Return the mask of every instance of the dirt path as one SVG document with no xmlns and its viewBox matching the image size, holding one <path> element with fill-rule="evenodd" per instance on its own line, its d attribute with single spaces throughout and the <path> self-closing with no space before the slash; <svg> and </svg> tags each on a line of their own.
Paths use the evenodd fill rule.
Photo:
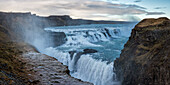
<svg viewBox="0 0 170 85">
<path fill-rule="evenodd" d="M 92 84 L 85 82 L 83 82 L 70 76 L 69 74 L 69 70 L 68 70 L 67 66 L 65 66 L 61 63 L 56 60 L 56 59 L 40 53 L 32 52 L 27 52 L 29 53 L 24 53 L 21 57 L 23 58 L 20 58 L 26 62 L 26 65 L 28 72 L 29 77 L 33 79 L 31 80 L 34 84 L 43 85 L 92 85 Z"/>
</svg>

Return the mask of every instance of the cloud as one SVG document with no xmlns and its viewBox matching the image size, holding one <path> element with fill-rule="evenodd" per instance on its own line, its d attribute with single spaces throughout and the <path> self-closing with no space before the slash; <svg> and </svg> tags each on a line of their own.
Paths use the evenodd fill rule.
<svg viewBox="0 0 170 85">
<path fill-rule="evenodd" d="M 166 13 L 163 12 L 148 12 L 147 15 L 162 15 Z"/>
<path fill-rule="evenodd" d="M 110 20 L 114 19 L 120 21 L 140 21 L 141 19 L 136 16 L 130 15 L 124 15 L 118 16 L 120 15 L 115 15 L 101 14 L 95 14 L 95 16 L 106 18 L 107 17 L 109 21 L 110 18 Z"/>
<path fill-rule="evenodd" d="M 133 1 L 137 3 L 143 1 L 141 0 L 134 0 L 136 1 Z"/>
<path fill-rule="evenodd" d="M 157 8 L 153 8 L 156 9 L 164 9 L 168 7 L 155 7 Z"/>
<path fill-rule="evenodd" d="M 101 0 L 100 1 L 98 0 L 7 0 L 0 0 L 1 1 L 0 6 L 0 10 L 3 11 L 12 11 L 23 12 L 27 12 L 29 11 L 36 14 L 41 15 L 47 16 L 50 15 L 69 15 L 74 18 L 80 18 L 98 20 L 100 19 L 105 20 L 114 20 L 118 19 L 114 17 L 112 16 L 119 16 L 120 20 L 123 19 L 125 20 L 126 19 L 120 16 L 130 15 L 132 16 L 135 15 L 146 14 L 150 15 L 153 14 L 157 14 L 155 13 L 149 13 L 146 9 L 147 8 L 133 4 L 128 4 L 112 3 Z M 98 14 L 103 15 L 101 14 L 113 15 L 111 16 L 113 17 L 102 16 L 98 16 L 94 14 Z M 110 1 L 112 0 L 108 0 Z"/>
<path fill-rule="evenodd" d="M 32 0 L 23 0 L 25 1 L 19 0 L 11 0 L 11 2 L 6 2 L 8 5 L 9 6 L 3 5 L 4 3 L 0 5 L 1 6 L 0 8 L 7 10 L 24 10 L 32 11 L 43 12 L 42 14 L 47 11 L 50 12 L 51 10 L 52 14 L 54 11 L 58 11 L 60 13 L 61 10 L 63 13 L 67 12 L 67 13 L 71 12 L 72 9 L 73 13 L 75 11 L 80 11 L 89 13 L 106 13 L 116 15 L 134 14 L 141 14 L 145 12 L 145 11 L 141 9 L 145 9 L 146 8 L 142 7 L 136 5 L 120 4 L 114 4 L 107 2 L 98 1 L 84 0 L 64 0 L 60 1 L 56 0 L 47 0 L 49 1 L 39 0 L 36 1 Z"/>
</svg>

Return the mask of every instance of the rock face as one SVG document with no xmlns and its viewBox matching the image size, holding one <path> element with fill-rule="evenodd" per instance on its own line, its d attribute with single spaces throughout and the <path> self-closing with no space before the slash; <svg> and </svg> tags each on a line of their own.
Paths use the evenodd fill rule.
<svg viewBox="0 0 170 85">
<path fill-rule="evenodd" d="M 119 79 L 122 83 L 122 85 L 170 85 L 170 20 L 167 18 L 160 18 L 156 19 L 146 19 L 142 20 L 139 24 L 138 23 L 132 31 L 131 35 L 128 41 L 125 45 L 120 56 L 120 58 L 116 59 L 114 64 L 116 75 L 117 73 L 118 81 Z"/>
</svg>

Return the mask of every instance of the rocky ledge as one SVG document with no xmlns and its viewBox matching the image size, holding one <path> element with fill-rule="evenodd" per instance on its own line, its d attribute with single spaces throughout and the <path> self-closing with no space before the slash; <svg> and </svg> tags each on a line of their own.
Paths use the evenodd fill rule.
<svg viewBox="0 0 170 85">
<path fill-rule="evenodd" d="M 6 42 L 4 43 L 0 42 L 0 84 L 3 85 L 92 85 L 92 84 L 85 82 L 82 81 L 78 79 L 74 78 L 69 75 L 69 72 L 68 67 L 59 62 L 58 60 L 54 58 L 40 53 L 32 46 L 28 44 L 19 42 Z"/>
<path fill-rule="evenodd" d="M 26 69 L 28 77 L 30 78 L 28 79 L 32 79 L 33 84 L 42 85 L 92 85 L 92 84 L 85 82 L 82 81 L 78 79 L 76 79 L 70 76 L 69 73 L 68 67 L 59 62 L 58 60 L 52 57 L 39 53 L 35 51 L 31 48 L 29 48 L 27 52 L 25 52 L 21 55 L 20 56 L 20 60 L 22 60 L 25 64 Z"/>
<path fill-rule="evenodd" d="M 170 85 L 170 20 L 167 18 L 160 18 L 156 19 L 146 19 L 142 20 L 139 24 L 138 23 L 132 31 L 131 35 L 128 41 L 125 45 L 119 58 L 115 60 L 115 64 L 114 64 L 116 75 L 117 73 L 118 81 L 119 79 L 122 83 L 122 85 Z"/>
</svg>

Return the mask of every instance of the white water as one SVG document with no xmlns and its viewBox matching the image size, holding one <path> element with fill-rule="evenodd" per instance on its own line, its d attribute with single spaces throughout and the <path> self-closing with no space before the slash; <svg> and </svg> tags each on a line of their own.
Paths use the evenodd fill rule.
<svg viewBox="0 0 170 85">
<path fill-rule="evenodd" d="M 45 54 L 47 54 L 47 55 L 55 57 L 57 59 L 65 65 L 67 65 L 68 66 L 70 71 L 72 72 L 72 71 L 76 70 L 75 72 L 71 73 L 71 77 L 72 76 L 76 78 L 80 79 L 84 81 L 91 82 L 96 85 L 119 85 L 120 83 L 116 80 L 116 76 L 114 72 L 113 71 L 113 63 L 107 64 L 107 62 L 103 62 L 100 60 L 96 60 L 91 57 L 91 55 L 82 55 L 78 61 L 76 65 L 74 64 L 75 60 L 75 58 L 74 60 L 75 54 L 72 60 L 70 57 L 70 54 L 67 52 L 65 53 L 55 49 L 55 48 L 50 47 L 45 50 Z"/>
<path fill-rule="evenodd" d="M 92 56 L 90 55 L 82 55 L 78 62 L 77 63 L 77 72 L 76 72 L 72 74 L 70 74 L 74 77 L 79 78 L 85 81 L 93 82 L 96 85 L 113 85 L 118 84 L 120 83 L 116 80 L 116 76 L 114 72 L 113 74 L 113 63 L 107 64 L 105 63 L 107 62 L 103 62 L 100 60 L 96 60 L 89 56 Z"/>
<path fill-rule="evenodd" d="M 112 28 L 104 28 L 98 29 L 94 28 L 90 29 L 85 28 L 81 29 L 80 28 L 78 29 L 55 29 L 47 28 L 44 30 L 48 30 L 56 32 L 64 32 L 67 36 L 67 42 L 63 45 L 66 46 L 71 46 L 76 47 L 74 46 L 78 47 L 83 45 L 92 46 L 97 46 L 97 45 L 90 43 L 92 42 L 107 41 L 109 41 L 111 37 L 114 38 L 119 38 L 120 34 L 121 36 L 120 31 L 120 29 Z"/>
<path fill-rule="evenodd" d="M 44 53 L 50 56 L 54 57 L 64 64 L 68 66 L 71 73 L 69 74 L 74 77 L 80 79 L 84 81 L 90 82 L 96 85 L 120 85 L 120 82 L 116 80 L 116 75 L 113 71 L 114 67 L 113 66 L 113 62 L 116 57 L 119 57 L 120 52 L 127 39 L 130 34 L 131 30 L 132 27 L 116 27 L 118 28 L 108 27 L 96 28 L 92 26 L 91 28 L 83 28 L 75 27 L 75 29 L 67 27 L 67 29 L 61 28 L 47 28 L 44 30 L 50 30 L 56 32 L 63 32 L 66 34 L 67 38 L 67 42 L 61 46 L 54 48 L 50 47 L 46 49 L 45 49 Z M 98 50 L 98 52 L 93 54 L 84 54 L 80 56 L 81 57 L 75 56 L 85 48 L 90 48 Z M 73 49 L 77 51 L 73 56 L 71 59 L 71 54 L 69 54 L 69 51 L 73 51 Z"/>
</svg>

